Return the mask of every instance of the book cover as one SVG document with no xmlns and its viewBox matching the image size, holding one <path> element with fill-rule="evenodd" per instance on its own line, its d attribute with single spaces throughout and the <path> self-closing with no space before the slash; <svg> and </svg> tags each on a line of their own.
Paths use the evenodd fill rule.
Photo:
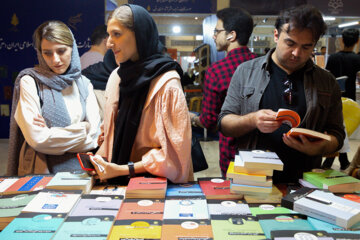
<svg viewBox="0 0 360 240">
<path fill-rule="evenodd" d="M 167 187 L 167 179 L 162 177 L 133 177 L 135 178 L 131 178 L 128 184 L 126 191 L 126 198 L 165 198 L 166 191 Z"/>
<path fill-rule="evenodd" d="M 355 193 L 353 194 L 341 194 L 340 196 L 348 200 L 354 201 L 355 202 L 360 203 L 360 193 L 355 194 Z"/>
<path fill-rule="evenodd" d="M 119 210 L 123 200 L 123 195 L 102 195 L 86 194 L 81 196 L 80 200 L 77 203 L 73 208 L 69 214 L 69 216 L 116 216 Z"/>
<path fill-rule="evenodd" d="M 232 178 L 233 180 L 233 182 L 238 180 L 241 181 L 241 180 L 243 181 L 262 182 L 266 182 L 268 178 L 267 177 L 266 175 L 253 174 L 243 173 L 239 173 L 234 171 L 234 162 L 231 161 L 229 164 L 226 175 L 227 178 Z"/>
<path fill-rule="evenodd" d="M 167 186 L 166 197 L 170 197 L 177 196 L 179 197 L 184 196 L 190 197 L 197 196 L 204 196 L 204 194 L 201 189 L 199 184 L 195 182 L 187 182 L 189 183 L 175 184 L 170 184 Z"/>
<path fill-rule="evenodd" d="M 252 215 L 256 216 L 260 214 L 281 214 L 294 213 L 293 211 L 287 208 L 283 207 L 282 207 L 280 203 L 250 203 L 248 204 Z"/>
<path fill-rule="evenodd" d="M 241 184 L 231 183 L 230 190 L 231 188 L 231 192 L 237 192 L 245 194 L 254 193 L 271 193 L 272 191 L 272 186 L 268 187 L 252 185 L 247 185 Z"/>
<path fill-rule="evenodd" d="M 230 192 L 230 185 L 231 181 L 230 180 L 226 180 L 222 178 L 198 178 L 198 181 L 201 188 L 204 194 L 207 199 L 241 199 L 243 198 L 243 194 L 233 193 Z"/>
<path fill-rule="evenodd" d="M 181 239 L 188 240 L 212 240 L 213 238 L 212 230 L 210 220 L 164 220 L 162 227 L 162 239 L 173 240 L 177 240 Z"/>
<path fill-rule="evenodd" d="M 27 212 L 50 213 L 69 213 L 72 208 L 80 198 L 81 194 L 81 190 L 66 190 L 60 191 L 47 189 L 39 192 L 27 205 L 21 212 Z"/>
<path fill-rule="evenodd" d="M 214 239 L 239 240 L 239 239 L 250 240 L 256 240 L 265 239 L 264 233 L 258 221 L 258 220 L 255 216 L 241 215 L 233 216 L 235 215 L 215 215 L 211 217 L 211 222 L 214 238 Z"/>
<path fill-rule="evenodd" d="M 3 192 L 7 189 L 18 180 L 19 180 L 19 177 L 0 177 L 0 193 L 3 194 Z"/>
<path fill-rule="evenodd" d="M 260 224 L 267 238 L 271 238 L 271 231 L 280 230 L 315 230 L 310 224 L 307 220 L 307 216 L 302 214 L 261 214 L 257 215 Z"/>
<path fill-rule="evenodd" d="M 81 190 L 85 193 L 89 193 L 93 185 L 93 177 L 89 175 L 85 172 L 79 173 L 63 172 L 59 172 L 55 174 L 55 175 L 47 185 L 46 188 L 48 189 L 69 190 Z"/>
<path fill-rule="evenodd" d="M 207 201 L 208 209 L 210 216 L 213 215 L 251 215 L 251 213 L 248 204 L 243 200 L 226 200 L 208 199 Z"/>
<path fill-rule="evenodd" d="M 102 240 L 106 240 L 114 221 L 114 216 L 74 216 L 72 217 L 67 217 L 63 223 L 60 227 L 56 232 L 52 239 L 53 240 L 78 239 L 87 239 Z"/>
<path fill-rule="evenodd" d="M 331 169 L 327 170 L 317 169 L 312 170 L 314 171 L 308 172 L 303 172 L 303 179 L 309 182 L 317 187 L 321 189 L 327 189 L 334 193 L 350 193 L 360 191 L 360 180 L 339 171 Z"/>
<path fill-rule="evenodd" d="M 122 186 L 114 185 L 95 185 L 90 192 L 90 194 L 107 195 L 121 195 L 125 197 L 125 195 L 126 187 Z"/>
<path fill-rule="evenodd" d="M 294 137 L 297 138 L 301 135 L 303 135 L 310 141 L 315 141 L 322 140 L 331 141 L 331 137 L 329 135 L 316 131 L 308 129 L 302 128 L 292 128 L 285 134 L 288 136 Z"/>
<path fill-rule="evenodd" d="M 308 217 L 308 222 L 317 230 L 321 230 L 325 231 L 329 233 L 344 233 L 355 234 L 359 236 L 359 240 L 360 238 L 360 222 L 356 223 L 356 224 L 349 228 L 342 227 L 323 221 L 312 217 Z"/>
<path fill-rule="evenodd" d="M 299 126 L 301 120 L 300 117 L 297 112 L 296 112 L 292 110 L 280 108 L 277 112 L 276 119 L 276 120 L 281 122 L 282 124 L 286 124 L 292 128 Z"/>
<path fill-rule="evenodd" d="M 125 199 L 123 202 L 121 207 L 116 217 L 116 220 L 137 219 L 163 220 L 164 208 L 164 199 Z"/>
<path fill-rule="evenodd" d="M 320 190 L 314 190 L 305 195 L 301 196 L 297 196 L 294 202 L 293 209 L 295 211 L 339 226 L 343 227 L 348 228 L 352 226 L 356 223 L 360 221 L 360 204 L 337 196 L 329 192 L 325 192 Z"/>
<path fill-rule="evenodd" d="M 271 231 L 271 239 L 278 240 L 298 240 L 303 239 L 326 240 L 334 240 L 334 238 L 330 236 L 327 232 L 323 231 L 316 231 L 292 230 L 279 230 L 275 231 Z"/>
<path fill-rule="evenodd" d="M 0 239 L 13 240 L 18 240 L 22 239 L 31 240 L 46 240 L 52 237 L 63 222 L 66 214 L 50 213 L 22 213 L 12 221 L 5 229 L 1 231 L 0 235 Z"/>
<path fill-rule="evenodd" d="M 161 238 L 161 231 L 162 221 L 158 220 L 151 220 L 145 219 L 141 220 L 139 219 L 137 220 L 117 220 L 115 221 L 108 237 L 108 240 L 131 239 L 149 239 L 156 240 Z"/>
<path fill-rule="evenodd" d="M 330 236 L 337 240 L 359 240 L 360 238 L 360 236 L 357 234 L 340 233 L 329 233 Z"/>
<path fill-rule="evenodd" d="M 5 190 L 4 190 L 3 194 L 8 194 L 25 193 L 44 189 L 45 187 L 52 178 L 52 176 L 48 175 L 28 175 L 30 176 L 25 176 L 20 178 L 12 184 Z"/>
<path fill-rule="evenodd" d="M 244 197 L 247 203 L 280 203 L 283 196 L 282 192 L 274 185 L 273 185 L 271 193 L 261 193 L 245 194 Z"/>
<path fill-rule="evenodd" d="M 163 219 L 209 219 L 209 215 L 208 210 L 206 199 L 204 197 L 200 197 L 198 198 L 194 198 L 172 199 L 166 199 L 165 202 Z"/>
<path fill-rule="evenodd" d="M 236 154 L 234 158 L 234 172 L 246 173 L 251 174 L 264 175 L 269 176 L 273 176 L 273 170 L 271 169 L 253 168 L 247 168 L 244 166 L 244 162 L 240 155 Z"/>
<path fill-rule="evenodd" d="M 244 161 L 244 167 L 249 168 L 255 168 L 270 169 L 282 171 L 283 169 L 283 163 L 275 152 L 267 152 L 259 150 L 253 150 L 251 151 L 239 151 L 240 158 L 241 157 Z"/>
</svg>

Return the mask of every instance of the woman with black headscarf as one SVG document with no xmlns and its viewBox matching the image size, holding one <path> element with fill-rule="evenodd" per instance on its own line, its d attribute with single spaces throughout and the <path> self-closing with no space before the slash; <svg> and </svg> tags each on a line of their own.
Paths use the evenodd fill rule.
<svg viewBox="0 0 360 240">
<path fill-rule="evenodd" d="M 103 142 L 96 156 L 92 160 L 100 179 L 106 179 L 124 176 L 118 180 L 125 185 L 128 178 L 139 174 L 149 173 L 153 175 L 166 177 L 173 182 L 186 182 L 192 177 L 191 148 L 191 128 L 186 101 L 180 83 L 182 72 L 180 65 L 169 57 L 162 55 L 157 28 L 153 19 L 145 9 L 139 6 L 126 4 L 119 7 L 115 10 L 109 19 L 107 29 L 109 34 L 108 45 L 113 51 L 117 62 L 120 66 L 110 76 L 106 89 L 106 101 L 102 136 Z M 106 157 L 109 162 L 105 161 L 99 156 Z"/>
</svg>

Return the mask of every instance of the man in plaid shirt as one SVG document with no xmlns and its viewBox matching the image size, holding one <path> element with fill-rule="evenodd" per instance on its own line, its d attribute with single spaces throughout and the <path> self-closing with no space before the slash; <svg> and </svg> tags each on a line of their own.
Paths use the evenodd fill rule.
<svg viewBox="0 0 360 240">
<path fill-rule="evenodd" d="M 217 125 L 217 119 L 226 96 L 230 81 L 232 76 L 239 64 L 257 57 L 246 46 L 252 33 L 253 27 L 253 21 L 251 15 L 243 9 L 225 8 L 217 12 L 217 16 L 218 20 L 215 28 L 213 37 L 216 44 L 217 51 L 226 51 L 228 56 L 214 63 L 210 66 L 205 74 L 203 93 L 202 112 L 200 116 L 190 113 L 191 121 L 193 126 L 197 126 L 209 129 L 216 129 Z M 223 177 L 225 176 L 229 163 L 234 157 L 236 150 L 234 138 L 225 136 L 219 133 L 220 161 L 220 166 Z"/>
</svg>

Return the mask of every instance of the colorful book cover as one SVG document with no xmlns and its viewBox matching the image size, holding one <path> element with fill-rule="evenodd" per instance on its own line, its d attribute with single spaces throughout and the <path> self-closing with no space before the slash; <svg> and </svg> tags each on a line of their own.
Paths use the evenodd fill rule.
<svg viewBox="0 0 360 240">
<path fill-rule="evenodd" d="M 302 214 L 260 214 L 262 215 L 257 215 L 260 224 L 267 238 L 271 238 L 271 231 L 280 230 L 315 230 L 312 226 L 307 220 L 307 216 Z"/>
<path fill-rule="evenodd" d="M 234 171 L 237 172 L 252 174 L 265 175 L 269 176 L 273 176 L 273 170 L 271 169 L 253 168 L 247 168 L 244 166 L 244 162 L 242 158 L 237 153 L 234 158 Z"/>
<path fill-rule="evenodd" d="M 181 197 L 182 196 L 187 197 L 200 196 L 204 196 L 204 194 L 201 189 L 199 184 L 195 182 L 187 182 L 189 183 L 175 184 L 170 184 L 167 186 L 166 197 L 170 197 L 177 196 Z"/>
<path fill-rule="evenodd" d="M 241 157 L 244 161 L 244 167 L 249 168 L 255 168 L 270 169 L 282 171 L 283 169 L 283 163 L 275 152 L 267 152 L 259 150 L 254 150 L 252 151 L 239 151 L 240 158 Z"/>
<path fill-rule="evenodd" d="M 116 216 L 119 210 L 123 200 L 123 195 L 102 195 L 86 194 L 81 196 L 80 200 L 77 203 L 73 208 L 69 214 L 69 216 Z"/>
<path fill-rule="evenodd" d="M 317 230 L 323 230 L 329 233 L 341 233 L 358 234 L 360 237 L 360 222 L 356 223 L 356 224 L 349 228 L 346 228 L 335 225 L 318 219 L 312 217 L 308 217 L 308 222 Z"/>
<path fill-rule="evenodd" d="M 210 220 L 164 220 L 162 228 L 162 239 L 173 240 L 177 240 L 181 239 L 188 240 L 213 240 L 213 235 Z"/>
<path fill-rule="evenodd" d="M 266 239 L 257 218 L 255 216 L 239 215 L 215 215 L 211 217 L 211 222 L 213 233 L 214 239 L 238 240 L 242 239 L 247 240 L 259 240 Z"/>
<path fill-rule="evenodd" d="M 89 239 L 100 240 L 106 240 L 114 221 L 114 216 L 76 216 L 71 217 L 67 217 L 66 219 L 57 231 L 51 240 L 62 240 L 66 239 L 79 240 Z"/>
<path fill-rule="evenodd" d="M 121 207 L 116 217 L 116 220 L 137 219 L 163 220 L 164 208 L 164 199 L 125 199 L 123 202 Z"/>
<path fill-rule="evenodd" d="M 243 198 L 243 194 L 231 193 L 230 190 L 230 185 L 231 181 L 230 180 L 226 180 L 222 178 L 198 178 L 198 181 L 201 188 L 203 192 L 207 199 L 241 199 Z"/>
<path fill-rule="evenodd" d="M 226 177 L 229 178 L 240 180 L 250 181 L 257 182 L 265 182 L 267 181 L 267 177 L 266 175 L 254 174 L 243 173 L 235 172 L 234 169 L 234 162 L 230 162 L 229 166 L 227 170 Z"/>
<path fill-rule="evenodd" d="M 167 187 L 167 179 L 162 177 L 133 177 L 135 178 L 131 178 L 128 184 L 126 191 L 126 198 L 165 198 L 166 191 Z"/>
<path fill-rule="evenodd" d="M 140 219 L 136 220 L 116 220 L 114 223 L 110 233 L 108 237 L 108 240 L 131 239 L 149 239 L 156 240 L 161 238 L 161 231 L 162 221 L 158 220 L 149 220 L 145 219 L 141 220 Z"/>
<path fill-rule="evenodd" d="M 194 198 L 172 199 L 166 199 L 165 201 L 164 214 L 163 219 L 209 219 L 209 217 L 206 199 L 204 197 L 200 197 L 198 198 Z"/>
<path fill-rule="evenodd" d="M 37 192 L 29 192 L 31 193 L 18 194 L 4 195 L 0 195 L 0 218 L 9 217 L 14 217 L 19 215 L 21 211 L 37 194 Z"/>
<path fill-rule="evenodd" d="M 207 200 L 208 210 L 210 215 L 251 215 L 251 213 L 248 204 L 243 200 L 225 200 L 209 199 Z"/>
<path fill-rule="evenodd" d="M 303 173 L 303 179 L 321 189 L 328 189 L 332 192 L 337 193 L 337 192 L 350 193 L 360 191 L 360 180 L 348 175 L 345 173 L 336 170 L 330 169 L 328 170 L 316 169 L 316 171 L 308 172 Z"/>
<path fill-rule="evenodd" d="M 278 109 L 276 116 L 276 120 L 281 122 L 282 124 L 286 124 L 292 128 L 299 126 L 301 120 L 300 117 L 297 112 L 296 112 L 292 110 L 280 108 L 281 109 Z"/>
<path fill-rule="evenodd" d="M 3 194 L 3 192 L 7 189 L 17 181 L 21 178 L 18 177 L 1 177 L 0 180 L 0 193 Z"/>
<path fill-rule="evenodd" d="M 20 178 L 16 181 L 9 187 L 5 190 L 4 189 L 4 194 L 27 193 L 26 192 L 41 190 L 44 189 L 53 176 L 47 175 L 31 175 L 23 177 Z"/>
<path fill-rule="evenodd" d="M 27 205 L 21 212 L 27 212 L 50 213 L 69 213 L 73 207 L 80 198 L 81 194 L 81 190 L 66 190 L 60 191 L 47 189 L 39 192 Z"/>
<path fill-rule="evenodd" d="M 280 230 L 276 231 L 271 231 L 271 234 L 272 238 L 270 239 L 279 240 L 298 240 L 302 239 L 307 240 L 305 239 L 312 240 L 334 240 L 327 232 L 323 231 L 314 231 L 294 230 Z"/>
<path fill-rule="evenodd" d="M 78 173 L 64 172 L 58 172 L 47 185 L 46 188 L 49 189 L 71 190 L 81 190 L 85 192 L 83 193 L 88 193 L 90 192 L 93 185 L 93 177 L 89 175 L 85 172 Z"/>
<path fill-rule="evenodd" d="M 18 240 L 22 239 L 31 240 L 47 240 L 52 237 L 63 222 L 66 214 L 50 213 L 22 213 L 12 221 L 0 234 L 0 239 L 13 240 Z"/>
<path fill-rule="evenodd" d="M 282 207 L 280 203 L 250 203 L 248 204 L 252 215 L 256 216 L 260 214 L 279 214 L 294 213 L 293 211 L 287 208 L 283 207 Z"/>
</svg>

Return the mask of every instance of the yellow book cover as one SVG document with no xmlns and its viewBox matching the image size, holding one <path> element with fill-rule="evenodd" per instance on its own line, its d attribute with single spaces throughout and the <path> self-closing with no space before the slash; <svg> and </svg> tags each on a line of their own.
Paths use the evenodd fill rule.
<svg viewBox="0 0 360 240">
<path fill-rule="evenodd" d="M 108 237 L 108 240 L 131 239 L 161 239 L 161 229 L 162 221 L 156 220 L 116 220 L 114 224 Z"/>
</svg>

